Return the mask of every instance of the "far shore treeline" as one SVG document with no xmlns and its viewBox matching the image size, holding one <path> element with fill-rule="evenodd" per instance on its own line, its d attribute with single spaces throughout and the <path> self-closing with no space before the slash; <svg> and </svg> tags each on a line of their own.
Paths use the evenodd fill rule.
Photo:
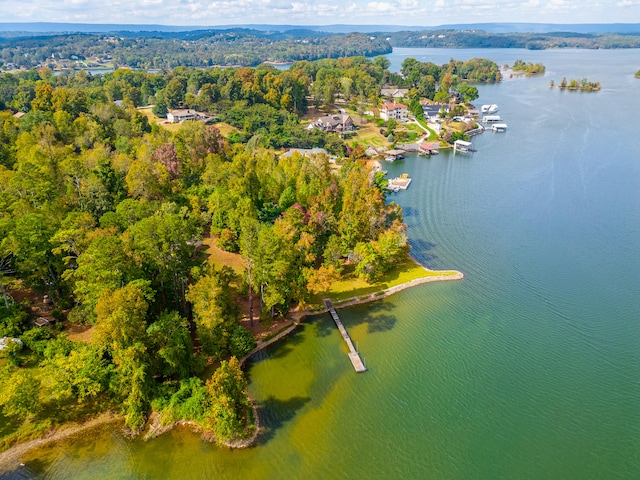
<svg viewBox="0 0 640 480">
<path fill-rule="evenodd" d="M 107 63 L 115 68 L 124 67 L 147 69 L 165 69 L 180 66 L 202 67 L 221 66 L 256 66 L 264 62 L 289 62 L 360 55 L 371 57 L 392 52 L 393 47 L 466 48 L 524 48 L 534 50 L 558 48 L 583 48 L 596 49 L 619 48 L 640 48 L 639 34 L 558 32 L 548 33 L 494 33 L 476 29 L 453 29 L 339 34 L 301 29 L 282 31 L 263 31 L 246 28 L 160 32 L 65 33 L 0 32 L 0 68 L 27 68 L 65 63 L 67 69 L 85 65 L 89 59 L 100 58 L 100 62 L 90 61 L 93 66 L 103 66 Z"/>
<path fill-rule="evenodd" d="M 295 62 L 287 72 L 264 64 L 258 68 L 175 68 L 168 74 L 119 69 L 103 76 L 80 71 L 56 75 L 48 67 L 0 74 L 0 336 L 5 344 L 0 354 L 0 449 L 54 427 L 108 409 L 121 412 L 130 431 L 138 433 L 153 410 L 163 424 L 189 419 L 220 442 L 232 442 L 251 435 L 255 421 L 246 393 L 246 380 L 237 360 L 255 347 L 254 337 L 239 321 L 251 297 L 256 319 L 268 323 L 313 302 L 339 278 L 354 277 L 372 283 L 407 256 L 408 246 L 401 207 L 387 200 L 386 180 L 368 166 L 362 146 L 317 129 L 308 129 L 300 116 L 311 107 L 330 107 L 337 101 L 359 112 L 379 106 L 381 87 L 389 83 L 406 88 L 410 100 L 472 101 L 478 92 L 468 81 L 500 81 L 497 64 L 481 58 L 438 65 L 406 59 L 402 75 L 389 73 L 388 59 L 355 57 Z M 159 118 L 175 107 L 199 109 L 213 124 L 190 120 L 179 125 L 160 124 L 150 110 L 136 108 L 151 104 Z M 287 147 L 325 147 L 329 155 L 281 155 Z M 209 258 L 214 246 L 237 256 L 236 265 L 217 264 Z M 72 337 L 78 326 L 85 337 Z M 44 318 L 53 325 L 33 325 Z"/>
</svg>

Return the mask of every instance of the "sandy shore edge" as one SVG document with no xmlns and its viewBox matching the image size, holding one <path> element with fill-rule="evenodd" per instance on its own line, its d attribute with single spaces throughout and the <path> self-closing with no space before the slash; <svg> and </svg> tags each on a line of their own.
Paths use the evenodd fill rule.
<svg viewBox="0 0 640 480">
<path fill-rule="evenodd" d="M 16 469 L 20 466 L 21 458 L 24 454 L 31 450 L 72 436 L 85 430 L 107 424 L 112 422 L 114 423 L 122 420 L 122 416 L 111 412 L 107 412 L 80 424 L 71 424 L 52 429 L 42 437 L 22 443 L 19 443 L 0 453 L 0 475 Z"/>
<path fill-rule="evenodd" d="M 83 423 L 54 429 L 40 438 L 17 444 L 0 453 L 0 475 L 19 467 L 22 456 L 30 450 L 67 438 L 84 430 L 121 420 L 122 416 L 109 412 Z M 423 277 L 373 293 L 349 298 L 344 300 L 335 302 L 333 306 L 337 309 L 376 301 L 417 285 L 434 282 L 460 280 L 464 278 L 463 273 L 458 271 L 448 271 L 452 274 L 430 275 Z M 239 360 L 241 367 L 251 356 L 284 338 L 297 328 L 306 316 L 327 313 L 326 309 L 315 310 L 307 309 L 292 313 L 294 323 L 270 339 L 260 343 L 250 352 Z M 260 431 L 258 406 L 252 401 L 256 426 L 253 435 L 247 439 L 225 445 L 230 448 L 246 448 L 252 446 L 258 438 Z M 193 422 L 181 421 L 162 428 L 144 438 L 153 438 L 169 430 L 178 425 L 187 425 L 194 426 Z M 425 268 L 430 273 L 436 272 Z"/>
</svg>

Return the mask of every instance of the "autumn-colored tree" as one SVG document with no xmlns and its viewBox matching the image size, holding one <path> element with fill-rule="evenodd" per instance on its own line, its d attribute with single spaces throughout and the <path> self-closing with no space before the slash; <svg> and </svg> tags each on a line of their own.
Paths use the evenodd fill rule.
<svg viewBox="0 0 640 480">
<path fill-rule="evenodd" d="M 210 410 L 205 419 L 205 426 L 213 430 L 218 444 L 240 438 L 247 429 L 250 416 L 250 404 L 246 394 L 247 382 L 236 357 L 231 357 L 230 361 L 222 361 L 221 365 L 207 382 L 206 386 L 210 399 Z"/>
</svg>

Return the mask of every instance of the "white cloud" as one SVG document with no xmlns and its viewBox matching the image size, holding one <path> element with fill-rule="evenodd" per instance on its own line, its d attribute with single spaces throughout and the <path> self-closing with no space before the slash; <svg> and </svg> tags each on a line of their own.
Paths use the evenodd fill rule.
<svg viewBox="0 0 640 480">
<path fill-rule="evenodd" d="M 339 0 L 218 0 L 0 0 L 1 21 L 44 21 L 63 22 L 84 21 L 94 23 L 155 23 L 171 25 L 195 25 L 210 26 L 230 24 L 257 23 L 316 25 L 339 23 L 355 24 L 359 23 L 380 24 L 435 25 L 448 23 L 498 22 L 594 23 L 611 22 L 629 22 L 640 5 L 640 0 L 614 0 L 616 3 L 601 0 L 353 0 L 346 2 Z"/>
</svg>

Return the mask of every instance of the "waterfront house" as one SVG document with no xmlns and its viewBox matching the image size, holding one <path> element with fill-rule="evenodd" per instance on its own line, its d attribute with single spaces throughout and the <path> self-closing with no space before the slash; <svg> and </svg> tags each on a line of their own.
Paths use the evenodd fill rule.
<svg viewBox="0 0 640 480">
<path fill-rule="evenodd" d="M 170 110 L 167 114 L 167 120 L 171 123 L 181 123 L 188 120 L 199 120 L 205 118 L 205 115 L 198 112 L 194 110 L 188 109 L 180 109 L 178 110 Z"/>
<path fill-rule="evenodd" d="M 315 122 L 310 125 L 310 128 L 316 128 L 328 132 L 340 133 L 354 130 L 354 122 L 348 114 L 336 114 L 334 115 L 329 115 L 318 118 Z"/>
<path fill-rule="evenodd" d="M 402 122 L 406 122 L 408 117 L 408 107 L 402 103 L 398 103 L 394 101 L 395 102 L 388 102 L 383 104 L 380 110 L 380 116 L 383 120 L 387 121 L 391 119 Z"/>
<path fill-rule="evenodd" d="M 440 119 L 439 114 L 443 109 L 443 106 L 439 104 L 423 104 L 422 107 L 425 118 L 428 122 L 435 122 Z"/>
</svg>

